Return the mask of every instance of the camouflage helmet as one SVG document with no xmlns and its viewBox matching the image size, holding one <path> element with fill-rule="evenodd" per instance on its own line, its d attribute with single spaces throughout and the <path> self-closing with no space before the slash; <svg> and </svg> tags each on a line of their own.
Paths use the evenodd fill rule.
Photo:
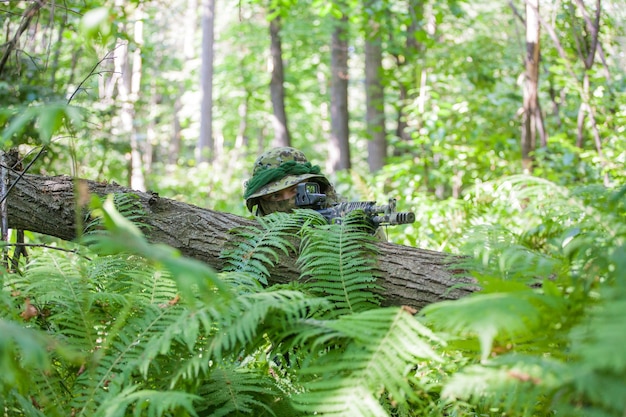
<svg viewBox="0 0 626 417">
<path fill-rule="evenodd" d="M 294 148 L 288 147 L 280 147 L 269 150 L 258 157 L 254 164 L 252 178 L 245 183 L 246 190 L 244 194 L 246 205 L 251 212 L 257 204 L 260 197 L 288 188 L 305 180 L 312 179 L 324 185 L 330 185 L 325 176 L 321 174 L 318 166 L 312 166 L 308 161 L 304 153 Z"/>
</svg>

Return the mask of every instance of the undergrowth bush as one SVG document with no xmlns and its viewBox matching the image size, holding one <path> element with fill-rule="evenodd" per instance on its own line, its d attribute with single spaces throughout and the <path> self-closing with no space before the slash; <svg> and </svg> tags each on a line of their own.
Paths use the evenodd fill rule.
<svg viewBox="0 0 626 417">
<path fill-rule="evenodd" d="M 466 195 L 467 222 L 474 225 L 450 240 L 460 248 L 459 266 L 476 278 L 482 290 L 459 300 L 431 304 L 415 315 L 401 307 L 380 307 L 374 265 L 377 254 L 375 242 L 352 217 L 338 225 L 327 225 L 317 213 L 303 210 L 291 215 L 279 213 L 260 219 L 258 227 L 235 230 L 233 244 L 222 252 L 227 267 L 218 273 L 166 246 L 150 244 L 143 238 L 135 205 L 94 204 L 94 213 L 100 213 L 108 233 L 88 233 L 73 253 L 42 248 L 17 272 L 3 274 L 0 298 L 0 409 L 5 416 L 294 416 L 307 415 L 330 416 L 623 416 L 626 396 L 626 333 L 621 319 L 626 312 L 626 189 L 614 191 L 592 186 L 570 189 L 537 178 L 511 177 Z M 301 280 L 281 285 L 268 285 L 269 270 L 283 256 L 296 257 L 301 271 Z"/>
</svg>

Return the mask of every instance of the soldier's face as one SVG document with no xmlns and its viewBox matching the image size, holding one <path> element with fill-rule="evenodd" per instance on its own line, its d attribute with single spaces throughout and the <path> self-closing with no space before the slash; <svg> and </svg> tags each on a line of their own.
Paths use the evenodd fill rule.
<svg viewBox="0 0 626 417">
<path fill-rule="evenodd" d="M 290 187 L 261 197 L 261 199 L 265 201 L 276 202 L 289 200 L 294 199 L 297 193 L 297 184 Z"/>
</svg>

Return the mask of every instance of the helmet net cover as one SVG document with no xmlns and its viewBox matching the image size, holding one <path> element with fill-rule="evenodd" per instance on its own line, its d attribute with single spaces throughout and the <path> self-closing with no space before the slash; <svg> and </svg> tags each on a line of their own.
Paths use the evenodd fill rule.
<svg viewBox="0 0 626 417">
<path fill-rule="evenodd" d="M 269 150 L 258 157 L 254 164 L 252 178 L 246 182 L 244 197 L 246 201 L 246 205 L 250 211 L 257 205 L 260 197 L 285 189 L 306 180 L 313 179 L 325 188 L 331 186 L 325 176 L 321 174 L 319 166 L 312 166 L 308 161 L 304 153 L 294 148 L 288 147 L 280 147 Z"/>
</svg>

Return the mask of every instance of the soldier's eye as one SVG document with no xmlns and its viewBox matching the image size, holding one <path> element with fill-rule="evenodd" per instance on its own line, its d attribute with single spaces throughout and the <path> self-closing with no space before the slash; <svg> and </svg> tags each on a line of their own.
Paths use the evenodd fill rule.
<svg viewBox="0 0 626 417">
<path fill-rule="evenodd" d="M 281 197 L 278 193 L 274 193 L 267 196 L 267 199 L 271 201 L 279 201 Z"/>
</svg>

